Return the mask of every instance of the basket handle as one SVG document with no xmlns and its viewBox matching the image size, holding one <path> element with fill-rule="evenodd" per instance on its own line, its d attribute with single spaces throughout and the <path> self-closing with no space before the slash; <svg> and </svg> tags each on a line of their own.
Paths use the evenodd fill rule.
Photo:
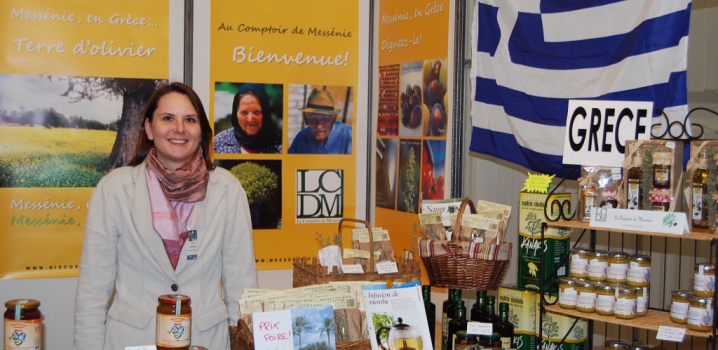
<svg viewBox="0 0 718 350">
<path fill-rule="evenodd" d="M 369 263 L 369 267 L 374 272 L 374 250 L 373 231 L 371 226 L 369 222 L 364 220 L 352 218 L 341 218 L 338 224 L 338 230 L 340 237 L 342 234 L 343 222 L 347 221 L 364 224 L 367 228 L 369 232 L 370 254 Z"/>
<path fill-rule="evenodd" d="M 456 241 L 460 238 L 461 222 L 462 217 L 466 207 L 468 205 L 470 209 L 470 214 L 475 214 L 476 210 L 475 206 L 473 202 L 470 198 L 464 198 L 461 203 L 459 207 L 455 224 L 454 230 L 452 236 L 452 242 Z"/>
</svg>

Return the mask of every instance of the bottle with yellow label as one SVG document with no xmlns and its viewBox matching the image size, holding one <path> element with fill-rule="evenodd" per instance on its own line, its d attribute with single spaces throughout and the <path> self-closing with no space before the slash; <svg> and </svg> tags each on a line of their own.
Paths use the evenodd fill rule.
<svg viewBox="0 0 718 350">
<path fill-rule="evenodd" d="M 643 162 L 643 157 L 642 150 L 638 149 L 634 154 L 632 158 L 632 163 L 628 169 L 627 184 L 627 209 L 632 210 L 642 210 L 642 202 L 643 198 L 642 191 L 642 185 L 641 185 L 643 174 L 642 168 Z"/>
<path fill-rule="evenodd" d="M 709 175 L 707 161 L 706 149 L 704 148 L 699 152 L 696 163 L 696 168 L 693 172 L 691 189 L 692 201 L 692 207 L 691 211 L 692 221 L 692 226 L 695 228 L 708 228 L 708 205 L 707 205 L 710 195 L 707 188 L 707 179 Z"/>
</svg>

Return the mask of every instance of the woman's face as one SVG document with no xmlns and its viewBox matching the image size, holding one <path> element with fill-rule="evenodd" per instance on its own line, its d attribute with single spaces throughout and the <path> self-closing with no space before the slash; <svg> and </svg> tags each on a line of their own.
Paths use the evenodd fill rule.
<svg viewBox="0 0 718 350">
<path fill-rule="evenodd" d="M 252 136 L 256 135 L 261 130 L 263 123 L 263 115 L 259 101 L 257 97 L 248 93 L 240 98 L 239 105 L 237 112 L 237 116 L 239 124 L 242 129 L 247 135 Z"/>
<path fill-rule="evenodd" d="M 197 112 L 187 96 L 176 92 L 170 92 L 159 99 L 157 107 L 154 111 L 152 121 L 145 119 L 145 130 L 149 139 L 153 141 L 156 149 L 158 159 L 169 169 L 176 170 L 190 161 L 199 147 L 201 139 L 201 128 Z"/>
</svg>

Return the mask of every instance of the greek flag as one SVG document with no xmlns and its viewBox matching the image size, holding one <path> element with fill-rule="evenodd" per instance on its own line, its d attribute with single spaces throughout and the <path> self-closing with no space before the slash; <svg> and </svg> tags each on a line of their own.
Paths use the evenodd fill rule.
<svg viewBox="0 0 718 350">
<path fill-rule="evenodd" d="M 514 163 L 539 173 L 565 176 L 571 167 L 562 165 L 563 144 L 569 99 L 587 99 L 621 101 L 653 101 L 655 123 L 666 123 L 658 118 L 661 109 L 671 121 L 684 119 L 687 112 L 686 70 L 691 0 L 477 0 L 475 8 L 472 35 L 474 48 L 472 67 L 472 92 L 474 96 L 470 150 Z"/>
</svg>

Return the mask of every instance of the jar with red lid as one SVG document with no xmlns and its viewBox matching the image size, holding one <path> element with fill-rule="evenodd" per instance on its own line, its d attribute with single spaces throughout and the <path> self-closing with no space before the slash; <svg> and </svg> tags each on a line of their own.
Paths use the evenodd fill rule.
<svg viewBox="0 0 718 350">
<path fill-rule="evenodd" d="M 41 349 L 42 345 L 42 324 L 41 326 L 42 315 L 39 309 L 40 301 L 32 299 L 13 299 L 5 303 L 6 309 L 4 316 L 4 328 L 5 350 L 16 349 Z"/>
<path fill-rule="evenodd" d="M 179 294 L 168 294 L 158 297 L 156 332 L 156 346 L 157 350 L 189 350 L 191 343 L 191 320 L 192 312 L 190 304 L 192 299 L 188 296 Z"/>
</svg>

